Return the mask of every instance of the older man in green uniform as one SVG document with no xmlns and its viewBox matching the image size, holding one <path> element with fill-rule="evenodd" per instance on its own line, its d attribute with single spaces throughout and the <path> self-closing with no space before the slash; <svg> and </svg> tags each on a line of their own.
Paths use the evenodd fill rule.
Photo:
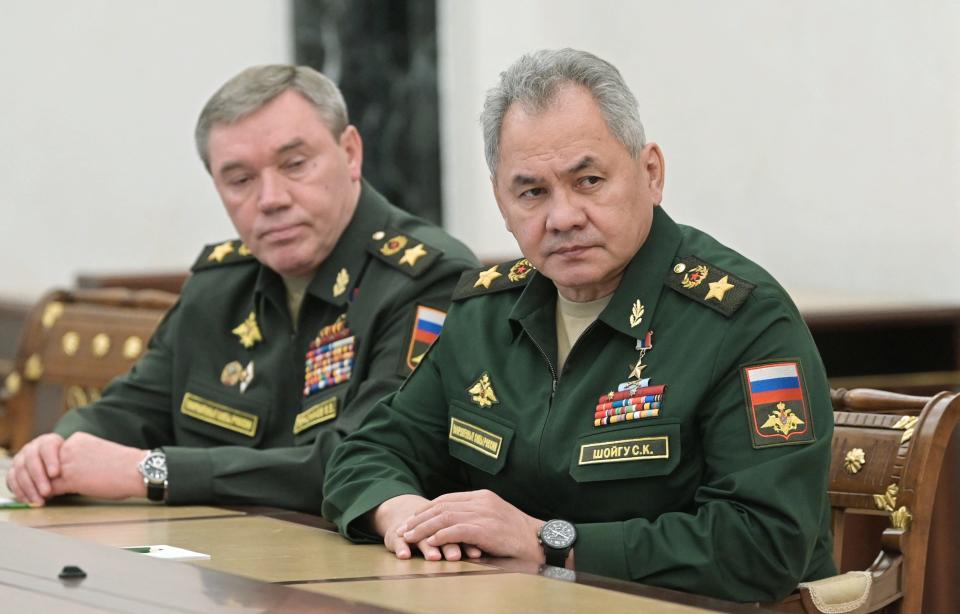
<svg viewBox="0 0 960 614">
<path fill-rule="evenodd" d="M 460 274 L 478 263 L 469 250 L 441 230 L 396 208 L 361 179 L 362 143 L 356 128 L 348 123 L 344 100 L 333 82 L 307 67 L 267 66 L 248 69 L 225 84 L 204 107 L 196 131 L 197 147 L 240 238 L 204 248 L 178 302 L 158 329 L 146 353 L 131 372 L 112 383 L 97 403 L 68 413 L 51 433 L 33 440 L 16 457 L 6 481 L 18 498 L 38 504 L 57 494 L 76 493 L 113 498 L 143 496 L 172 503 L 222 503 L 263 504 L 319 512 L 325 462 L 344 435 L 356 429 L 376 401 L 399 386 L 439 334 L 452 291 Z"/>
<path fill-rule="evenodd" d="M 614 67 L 590 54 L 567 49 L 528 54 L 511 66 L 487 97 L 483 117 L 487 159 L 499 208 L 526 258 L 469 272 L 461 278 L 443 334 L 403 388 L 376 408 L 363 427 L 340 445 L 328 466 L 323 511 L 352 540 L 379 540 L 403 559 L 416 547 L 430 560 L 488 555 L 525 559 L 735 600 L 772 600 L 784 596 L 800 582 L 834 574 L 826 490 L 833 418 L 824 371 L 812 339 L 786 292 L 760 267 L 697 229 L 676 223 L 660 206 L 665 167 L 659 146 L 645 141 L 635 99 Z"/>
</svg>

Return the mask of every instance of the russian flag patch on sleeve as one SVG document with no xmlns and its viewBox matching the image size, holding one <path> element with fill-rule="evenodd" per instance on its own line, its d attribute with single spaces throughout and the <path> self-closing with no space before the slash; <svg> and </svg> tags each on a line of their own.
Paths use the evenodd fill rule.
<svg viewBox="0 0 960 614">
<path fill-rule="evenodd" d="M 742 375 L 753 448 L 759 448 L 777 445 L 809 443 L 815 440 L 812 421 L 808 407 L 800 363 L 796 361 L 786 360 L 742 367 Z"/>
<path fill-rule="evenodd" d="M 401 369 L 403 376 L 411 373 L 418 365 L 441 332 L 446 316 L 446 312 L 423 305 L 417 305 L 412 329 L 409 336 L 406 352 Z"/>
</svg>

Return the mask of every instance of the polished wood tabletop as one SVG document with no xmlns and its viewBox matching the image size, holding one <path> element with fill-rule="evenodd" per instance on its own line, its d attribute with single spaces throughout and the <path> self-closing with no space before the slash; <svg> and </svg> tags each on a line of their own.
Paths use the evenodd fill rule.
<svg viewBox="0 0 960 614">
<path fill-rule="evenodd" d="M 326 520 L 305 514 L 269 508 L 154 505 L 144 500 L 108 502 L 66 496 L 36 509 L 0 509 L 0 587 L 4 611 L 145 612 L 174 611 L 195 612 L 246 611 L 455 612 L 459 614 L 544 611 L 662 612 L 670 614 L 714 611 L 759 613 L 756 607 L 534 564 L 500 559 L 454 562 L 429 562 L 419 558 L 401 561 L 379 545 L 353 545 L 337 534 Z M 209 560 L 166 561 L 126 551 L 122 547 L 163 544 L 210 555 Z M 57 576 L 64 565 L 80 565 L 88 576 L 79 582 L 59 580 Z"/>
</svg>

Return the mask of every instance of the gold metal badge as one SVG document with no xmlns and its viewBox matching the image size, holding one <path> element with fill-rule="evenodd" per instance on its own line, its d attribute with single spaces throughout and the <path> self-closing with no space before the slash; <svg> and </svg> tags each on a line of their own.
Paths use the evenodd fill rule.
<svg viewBox="0 0 960 614">
<path fill-rule="evenodd" d="M 645 356 L 641 355 L 633 366 L 628 376 L 628 379 L 641 379 L 643 371 L 648 365 L 642 363 L 644 357 Z"/>
<path fill-rule="evenodd" d="M 901 445 L 907 442 L 911 439 L 918 421 L 918 416 L 902 416 L 893 426 L 892 428 L 905 430 L 901 438 Z"/>
<path fill-rule="evenodd" d="M 705 300 L 714 299 L 720 302 L 723 300 L 726 292 L 735 287 L 735 286 L 728 281 L 728 275 L 724 275 L 720 280 L 708 284 L 710 289 L 704 299 Z"/>
<path fill-rule="evenodd" d="M 230 331 L 239 337 L 240 343 L 246 348 L 251 348 L 258 342 L 263 340 L 260 330 L 257 323 L 255 313 L 251 311 L 245 321 Z"/>
<path fill-rule="evenodd" d="M 30 356 L 25 363 L 24 372 L 24 376 L 27 380 L 34 381 L 39 380 L 43 376 L 44 369 L 41 357 L 35 353 Z"/>
<path fill-rule="evenodd" d="M 681 282 L 681 286 L 686 289 L 692 289 L 698 287 L 707 277 L 709 273 L 709 268 L 703 265 L 698 265 L 685 274 Z"/>
<path fill-rule="evenodd" d="M 407 264 L 412 267 L 414 266 L 419 258 L 427 255 L 427 251 L 425 249 L 423 244 L 420 243 L 415 246 L 404 251 L 404 254 L 399 261 L 399 264 Z"/>
<path fill-rule="evenodd" d="M 111 346 L 111 341 L 109 336 L 104 333 L 99 333 L 91 340 L 91 350 L 93 355 L 98 358 L 102 358 L 108 354 Z"/>
<path fill-rule="evenodd" d="M 478 380 L 467 390 L 470 395 L 473 402 L 481 407 L 490 407 L 494 404 L 499 403 L 491 383 L 488 373 L 484 372 Z"/>
<path fill-rule="evenodd" d="M 899 490 L 898 486 L 895 484 L 890 484 L 883 495 L 877 494 L 873 495 L 876 508 L 882 511 L 888 511 L 892 512 L 896 507 L 896 502 Z"/>
<path fill-rule="evenodd" d="M 47 304 L 44 309 L 41 319 L 42 327 L 45 329 L 51 329 L 55 323 L 62 315 L 64 311 L 64 304 L 58 301 L 54 301 Z"/>
<path fill-rule="evenodd" d="M 9 373 L 5 380 L 4 387 L 7 394 L 11 396 L 17 394 L 21 388 L 21 375 L 16 371 Z"/>
<path fill-rule="evenodd" d="M 388 240 L 380 249 L 380 253 L 386 256 L 391 256 L 397 253 L 406 246 L 408 239 L 402 235 L 398 235 Z"/>
<path fill-rule="evenodd" d="M 334 297 L 338 297 L 343 294 L 346 290 L 350 281 L 350 277 L 346 268 L 341 268 L 337 275 L 335 283 L 333 286 L 332 293 Z"/>
<path fill-rule="evenodd" d="M 68 356 L 73 356 L 78 352 L 80 341 L 79 334 L 74 331 L 68 331 L 63 336 L 61 340 L 62 351 Z"/>
<path fill-rule="evenodd" d="M 769 417 L 760 428 L 762 429 L 771 428 L 776 432 L 781 434 L 786 435 L 793 431 L 798 429 L 799 426 L 804 424 L 804 421 L 794 414 L 792 409 L 787 408 L 784 402 L 778 402 L 776 411 L 770 413 Z"/>
<path fill-rule="evenodd" d="M 912 521 L 912 516 L 907 507 L 903 506 L 891 513 L 891 525 L 895 528 L 907 531 Z"/>
<path fill-rule="evenodd" d="M 517 282 L 526 278 L 534 268 L 531 262 L 524 258 L 515 263 L 508 272 L 508 279 L 512 282 Z"/>
<path fill-rule="evenodd" d="M 864 449 L 859 448 L 854 448 L 847 452 L 844 461 L 844 468 L 847 473 L 852 474 L 858 473 L 866 461 Z"/>
<path fill-rule="evenodd" d="M 243 372 L 243 365 L 238 361 L 231 361 L 223 367 L 220 378 L 221 383 L 227 386 L 232 387 L 237 385 Z"/>
<path fill-rule="evenodd" d="M 639 299 L 635 301 L 632 307 L 631 314 L 629 320 L 630 325 L 632 328 L 638 326 L 642 322 L 642 318 L 645 312 L 645 308 Z"/>
<path fill-rule="evenodd" d="M 132 360 L 138 357 L 143 350 L 144 345 L 142 339 L 138 336 L 130 336 L 125 340 L 123 345 L 122 354 L 125 359 Z"/>
<path fill-rule="evenodd" d="M 490 269 L 480 272 L 478 278 L 473 287 L 480 287 L 489 288 L 492 282 L 503 275 L 497 271 L 498 265 L 494 265 Z"/>
<path fill-rule="evenodd" d="M 226 241 L 214 247 L 208 257 L 208 261 L 213 261 L 222 262 L 226 256 L 234 251 L 233 241 Z"/>
<path fill-rule="evenodd" d="M 246 243 L 241 243 L 241 244 L 238 250 L 238 255 L 243 257 L 250 256 L 252 253 L 249 249 L 245 244 Z"/>
</svg>

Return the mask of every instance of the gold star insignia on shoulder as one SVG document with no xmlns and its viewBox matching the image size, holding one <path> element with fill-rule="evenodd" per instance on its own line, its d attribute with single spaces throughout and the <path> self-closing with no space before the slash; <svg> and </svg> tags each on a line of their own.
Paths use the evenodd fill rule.
<svg viewBox="0 0 960 614">
<path fill-rule="evenodd" d="M 714 299 L 718 301 L 723 301 L 726 292 L 734 288 L 734 284 L 729 283 L 728 275 L 725 275 L 717 281 L 709 283 L 709 291 L 705 297 L 704 300 Z"/>
<path fill-rule="evenodd" d="M 263 340 L 261 333 L 256 320 L 255 312 L 250 312 L 246 320 L 231 331 L 233 334 L 237 335 L 243 347 L 250 349 L 257 343 Z"/>
<path fill-rule="evenodd" d="M 471 400 L 480 407 L 490 407 L 494 404 L 499 403 L 491 383 L 488 373 L 484 372 L 481 376 L 467 391 L 471 396 Z"/>
<path fill-rule="evenodd" d="M 422 243 L 418 243 L 416 246 L 404 250 L 404 255 L 399 259 L 399 264 L 407 264 L 413 267 L 419 258 L 428 254 Z"/>
<path fill-rule="evenodd" d="M 489 269 L 480 272 L 478 278 L 473 287 L 480 287 L 489 288 L 492 282 L 503 275 L 497 271 L 498 265 L 494 265 Z"/>
<path fill-rule="evenodd" d="M 222 262 L 226 256 L 233 252 L 234 250 L 233 242 L 228 240 L 214 247 L 208 257 L 210 261 Z"/>
<path fill-rule="evenodd" d="M 242 243 L 239 248 L 238 251 L 238 255 L 246 257 L 247 256 L 251 255 L 252 253 L 246 245 Z"/>
</svg>

